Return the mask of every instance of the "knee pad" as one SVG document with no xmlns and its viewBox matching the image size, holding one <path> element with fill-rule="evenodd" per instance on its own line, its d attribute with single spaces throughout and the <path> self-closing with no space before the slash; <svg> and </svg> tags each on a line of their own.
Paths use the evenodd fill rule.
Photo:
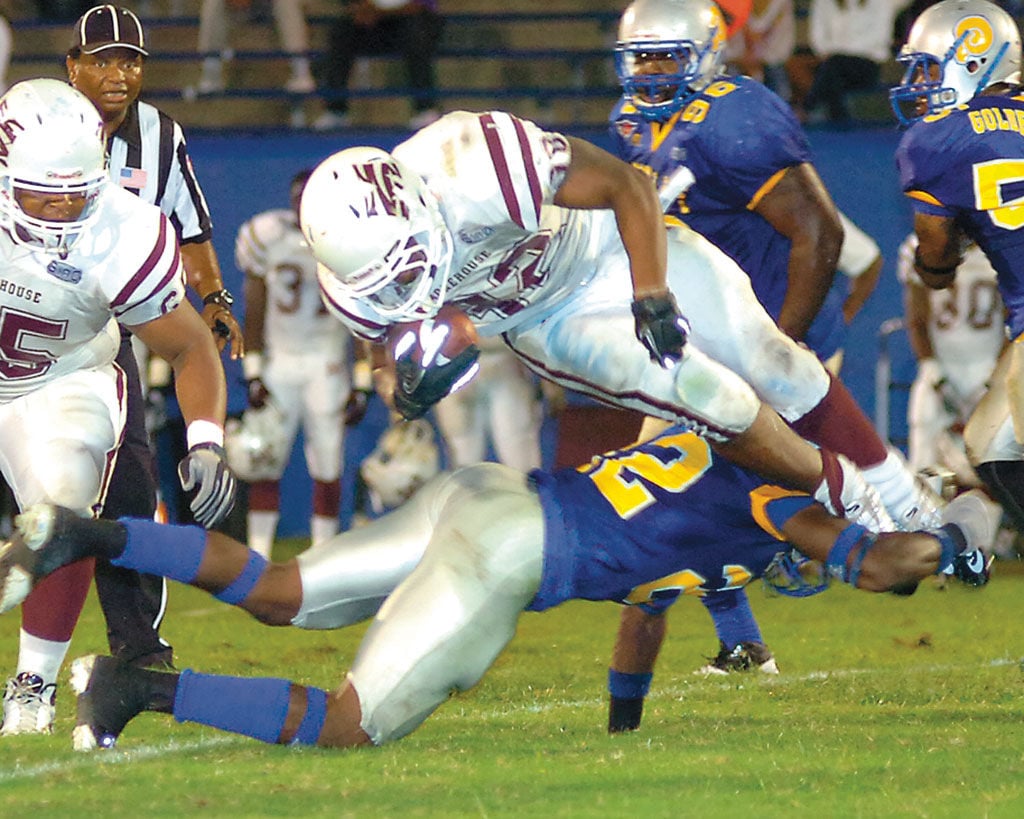
<svg viewBox="0 0 1024 819">
<path fill-rule="evenodd" d="M 674 376 L 674 385 L 681 404 L 700 421 L 704 421 L 727 434 L 738 435 L 746 431 L 756 419 L 761 403 L 751 386 L 735 373 L 689 345 L 681 362 L 677 365 Z"/>
<path fill-rule="evenodd" d="M 42 446 L 34 470 L 44 498 L 48 501 L 79 511 L 88 511 L 98 500 L 105 459 L 82 442 L 63 439 L 57 439 Z"/>
</svg>

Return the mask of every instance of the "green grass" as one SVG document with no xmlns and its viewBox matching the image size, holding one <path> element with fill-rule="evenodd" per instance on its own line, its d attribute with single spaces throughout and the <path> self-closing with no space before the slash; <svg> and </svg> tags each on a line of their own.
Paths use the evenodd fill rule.
<svg viewBox="0 0 1024 819">
<path fill-rule="evenodd" d="M 759 584 L 751 588 L 752 603 L 784 673 L 778 678 L 750 675 L 705 679 L 691 673 L 716 646 L 709 619 L 694 599 L 676 606 L 640 733 L 611 737 L 606 734 L 605 676 L 619 611 L 613 604 L 569 604 L 547 614 L 524 614 L 516 639 L 477 688 L 446 703 L 419 731 L 390 747 L 344 752 L 272 747 L 148 713 L 129 725 L 116 752 L 78 755 L 69 749 L 74 706 L 69 690 L 61 690 L 56 734 L 0 740 L 0 815 L 37 817 L 79 815 L 216 816 L 734 816 L 740 813 L 774 816 L 1020 816 L 1024 811 L 1024 629 L 1021 625 L 1024 569 L 1020 563 L 998 564 L 996 577 L 986 590 L 924 586 L 910 599 L 868 595 L 842 587 L 803 602 L 762 596 Z M 174 643 L 179 666 L 233 674 L 286 676 L 327 688 L 337 686 L 364 629 L 314 633 L 264 627 L 195 590 L 174 586 L 164 634 Z M 105 640 L 99 608 L 91 597 L 70 656 L 104 649 Z M 18 617 L 0 617 L 0 677 L 11 672 L 16 658 Z"/>
</svg>

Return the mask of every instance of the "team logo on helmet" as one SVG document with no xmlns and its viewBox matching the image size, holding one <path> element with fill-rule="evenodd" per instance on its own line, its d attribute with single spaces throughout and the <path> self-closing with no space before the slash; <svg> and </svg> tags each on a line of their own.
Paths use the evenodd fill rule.
<svg viewBox="0 0 1024 819">
<path fill-rule="evenodd" d="M 954 31 L 955 41 L 959 43 L 955 55 L 956 62 L 963 65 L 988 51 L 992 46 L 994 39 L 993 25 L 984 17 L 977 14 L 962 18 L 955 26 Z"/>
</svg>

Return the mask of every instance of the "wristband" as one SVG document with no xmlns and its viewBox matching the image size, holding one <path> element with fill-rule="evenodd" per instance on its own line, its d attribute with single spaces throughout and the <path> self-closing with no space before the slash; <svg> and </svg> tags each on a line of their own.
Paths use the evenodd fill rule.
<svg viewBox="0 0 1024 819">
<path fill-rule="evenodd" d="M 205 443 L 212 443 L 223 448 L 224 442 L 224 431 L 221 425 L 205 419 L 199 419 L 188 424 L 186 436 L 187 446 L 190 450 L 197 445 Z"/>
<path fill-rule="evenodd" d="M 961 258 L 951 265 L 943 267 L 933 267 L 926 264 L 921 260 L 920 253 L 920 246 L 915 250 L 914 261 L 915 267 L 919 270 L 927 274 L 935 276 L 946 276 L 955 273 L 963 259 Z"/>
<path fill-rule="evenodd" d="M 353 367 L 353 388 L 360 391 L 368 392 L 373 390 L 373 379 L 372 370 L 369 362 L 365 359 L 361 359 L 356 361 Z"/>
<path fill-rule="evenodd" d="M 223 288 L 211 292 L 202 297 L 203 306 L 217 305 L 229 310 L 234 302 L 234 297 L 227 289 Z"/>
<path fill-rule="evenodd" d="M 247 351 L 244 356 L 242 362 L 243 376 L 246 381 L 250 381 L 261 377 L 263 366 L 263 354 L 259 351 Z"/>
</svg>

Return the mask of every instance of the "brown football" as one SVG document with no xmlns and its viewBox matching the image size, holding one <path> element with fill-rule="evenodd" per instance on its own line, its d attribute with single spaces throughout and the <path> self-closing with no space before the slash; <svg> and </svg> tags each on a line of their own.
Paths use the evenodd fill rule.
<svg viewBox="0 0 1024 819">
<path fill-rule="evenodd" d="M 434 334 L 442 332 L 441 328 L 446 327 L 447 331 L 440 348 L 442 355 L 451 360 L 471 345 L 479 342 L 479 337 L 474 322 L 460 309 L 452 305 L 443 305 L 433 318 L 420 321 L 399 323 L 392 326 L 387 335 L 389 356 L 394 360 L 397 345 L 401 343 L 403 348 L 411 342 L 402 341 L 411 330 L 414 334 L 411 340 L 414 346 L 413 359 L 418 362 L 422 360 L 425 343 L 429 344 Z"/>
</svg>

